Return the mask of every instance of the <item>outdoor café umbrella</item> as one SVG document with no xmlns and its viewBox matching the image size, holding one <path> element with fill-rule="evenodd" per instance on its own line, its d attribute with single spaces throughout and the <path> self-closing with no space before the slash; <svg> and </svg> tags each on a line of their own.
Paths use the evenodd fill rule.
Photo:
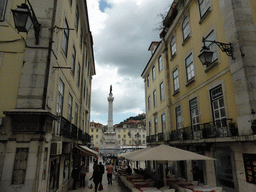
<svg viewBox="0 0 256 192">
<path fill-rule="evenodd" d="M 216 160 L 213 158 L 209 157 L 192 152 L 181 149 L 167 145 L 166 145 L 163 144 L 156 147 L 154 147 L 141 153 L 137 153 L 137 154 L 130 157 L 127 159 L 130 159 L 134 161 L 165 161 L 163 162 L 170 161 L 174 161 L 193 160 Z M 165 171 L 165 168 L 164 171 L 164 183 L 166 183 Z"/>
</svg>

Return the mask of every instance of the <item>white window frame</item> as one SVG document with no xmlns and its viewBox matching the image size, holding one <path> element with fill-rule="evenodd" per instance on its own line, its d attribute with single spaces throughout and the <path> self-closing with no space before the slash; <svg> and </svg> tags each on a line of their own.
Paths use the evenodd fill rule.
<svg viewBox="0 0 256 192">
<path fill-rule="evenodd" d="M 62 50 L 65 56 L 67 57 L 68 49 L 69 33 L 69 26 L 66 18 L 65 17 L 64 24 L 63 37 L 62 46 Z"/>
<path fill-rule="evenodd" d="M 161 72 L 163 68 L 162 58 L 161 54 L 158 59 L 158 66 L 159 72 Z"/>
<path fill-rule="evenodd" d="M 187 78 L 187 82 L 191 81 L 195 76 L 195 71 L 194 60 L 192 52 L 187 58 L 186 56 L 185 62 L 186 72 Z"/>
<path fill-rule="evenodd" d="M 217 60 L 218 58 L 217 45 L 215 43 L 211 42 L 205 42 L 205 46 L 209 48 L 211 52 L 212 51 L 213 52 L 213 56 L 212 63 L 210 65 Z M 216 38 L 215 31 L 213 30 L 209 33 L 208 34 L 208 35 L 204 37 L 206 39 L 204 40 L 208 40 L 212 41 L 216 40 Z M 210 66 L 209 65 L 207 66 L 206 67 Z"/>
<path fill-rule="evenodd" d="M 173 85 L 174 89 L 174 93 L 175 92 L 179 90 L 179 79 L 178 68 L 176 68 L 173 72 L 173 81 L 174 87 Z"/>
<path fill-rule="evenodd" d="M 71 71 L 73 75 L 75 74 L 75 70 L 76 56 L 76 49 L 74 45 L 73 47 L 72 58 L 71 67 Z"/>
<path fill-rule="evenodd" d="M 211 4 L 210 0 L 198 0 L 199 8 L 200 16 L 201 18 L 204 17 L 205 14 L 210 10 Z"/>
<path fill-rule="evenodd" d="M 176 128 L 178 129 L 183 128 L 182 123 L 182 119 L 181 106 L 179 106 L 175 108 L 176 122 Z"/>
<path fill-rule="evenodd" d="M 164 99 L 164 84 L 162 81 L 159 86 L 160 90 L 160 101 L 163 101 Z"/>
<path fill-rule="evenodd" d="M 72 115 L 73 101 L 73 97 L 69 92 L 68 106 L 68 119 L 71 123 L 72 119 Z"/>
<path fill-rule="evenodd" d="M 0 3 L 0 21 L 4 21 L 5 17 L 6 8 L 7 6 L 7 1 L 9 0 L 1 0 Z"/>
<path fill-rule="evenodd" d="M 190 26 L 189 17 L 188 16 L 183 20 L 182 27 L 183 41 L 187 39 L 190 35 Z"/>
<path fill-rule="evenodd" d="M 152 80 L 154 81 L 156 79 L 155 66 L 153 66 L 152 69 Z"/>
<path fill-rule="evenodd" d="M 153 106 L 156 106 L 157 104 L 157 94 L 155 89 L 153 92 Z"/>
<path fill-rule="evenodd" d="M 171 52 L 171 56 L 174 57 L 176 54 L 177 51 L 176 40 L 174 36 L 170 42 L 170 46 L 171 50 L 170 48 Z"/>
</svg>

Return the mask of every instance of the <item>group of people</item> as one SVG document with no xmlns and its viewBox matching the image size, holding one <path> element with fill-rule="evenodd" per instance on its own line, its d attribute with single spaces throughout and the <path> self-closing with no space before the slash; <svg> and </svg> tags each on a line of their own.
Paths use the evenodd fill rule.
<svg viewBox="0 0 256 192">
<path fill-rule="evenodd" d="M 100 188 L 102 189 L 103 188 L 102 181 L 103 175 L 105 172 L 105 168 L 101 161 L 99 164 L 97 159 L 95 159 L 93 167 L 93 173 L 91 178 L 90 179 L 91 181 L 92 179 L 95 186 L 95 192 Z M 83 161 L 82 164 L 78 169 L 78 166 L 76 165 L 73 170 L 72 172 L 73 184 L 73 189 L 76 190 L 77 183 L 80 179 L 80 188 L 85 188 L 85 180 L 86 172 L 88 172 L 88 170 Z M 111 184 L 112 186 L 112 181 L 113 169 L 114 169 L 112 164 L 108 164 L 106 168 L 108 184 Z"/>
<path fill-rule="evenodd" d="M 73 189 L 76 190 L 77 183 L 80 178 L 80 188 L 83 188 L 81 187 L 85 188 L 85 180 L 86 172 L 88 172 L 88 170 L 86 166 L 85 167 L 85 162 L 82 162 L 82 164 L 78 169 L 78 165 L 75 166 L 72 172 L 73 184 Z"/>
<path fill-rule="evenodd" d="M 95 192 L 97 192 L 99 185 L 101 189 L 103 188 L 102 181 L 103 175 L 105 172 L 105 168 L 103 164 L 101 163 L 103 162 L 99 162 L 99 165 L 97 161 L 95 161 L 93 167 L 94 170 L 91 178 L 89 179 L 92 180 L 92 178 L 95 185 Z M 113 167 L 113 165 L 112 164 L 108 164 L 106 168 L 107 174 L 108 185 L 109 184 L 113 185 L 112 184 Z"/>
</svg>

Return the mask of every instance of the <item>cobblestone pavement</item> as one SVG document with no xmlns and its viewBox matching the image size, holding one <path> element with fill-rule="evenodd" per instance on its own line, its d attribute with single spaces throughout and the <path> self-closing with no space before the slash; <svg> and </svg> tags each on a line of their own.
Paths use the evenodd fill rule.
<svg viewBox="0 0 256 192">
<path fill-rule="evenodd" d="M 103 176 L 102 185 L 103 183 L 103 188 L 102 192 L 129 192 L 129 190 L 124 186 L 118 183 L 117 178 L 116 179 L 113 183 L 112 185 L 109 185 L 107 181 L 107 175 L 105 170 L 105 174 Z M 69 190 L 69 192 L 95 192 L 94 186 L 94 182 L 93 185 L 93 189 L 88 189 L 88 183 L 90 178 L 91 178 L 93 171 L 93 165 L 91 162 L 90 166 L 89 171 L 86 176 L 85 181 L 86 187 L 84 188 L 77 188 L 77 190 Z M 79 181 L 78 184 L 77 186 L 79 186 Z"/>
</svg>

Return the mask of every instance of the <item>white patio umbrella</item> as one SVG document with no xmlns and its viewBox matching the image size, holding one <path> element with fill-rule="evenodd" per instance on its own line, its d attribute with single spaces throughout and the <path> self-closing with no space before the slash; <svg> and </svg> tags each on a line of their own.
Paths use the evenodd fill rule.
<svg viewBox="0 0 256 192">
<path fill-rule="evenodd" d="M 162 162 L 170 161 L 174 161 L 193 160 L 214 160 L 216 159 L 206 156 L 202 155 L 192 152 L 177 148 L 162 144 L 156 147 L 154 147 L 141 153 L 139 153 L 127 158 L 135 161 L 164 161 Z M 164 176 L 164 182 L 166 185 L 166 177 L 165 168 L 163 168 Z"/>
</svg>

